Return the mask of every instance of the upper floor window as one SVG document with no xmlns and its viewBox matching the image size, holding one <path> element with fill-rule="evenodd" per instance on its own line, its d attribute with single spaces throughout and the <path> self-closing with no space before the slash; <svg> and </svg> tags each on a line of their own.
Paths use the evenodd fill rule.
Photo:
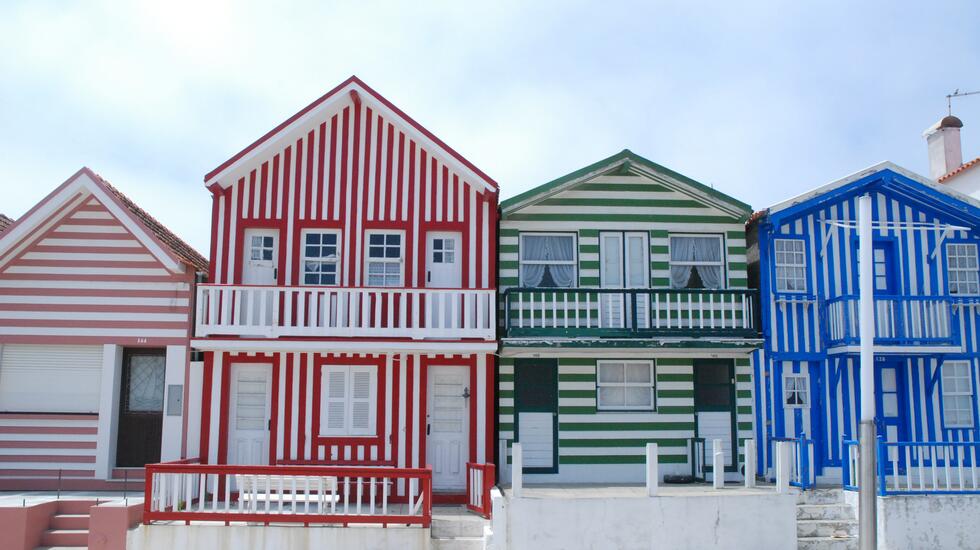
<svg viewBox="0 0 980 550">
<path fill-rule="evenodd" d="M 800 239 L 774 239 L 776 292 L 806 292 L 807 288 L 806 273 L 806 267 L 805 242 Z"/>
<path fill-rule="evenodd" d="M 367 233 L 368 240 L 367 271 L 367 286 L 392 287 L 402 286 L 403 246 L 402 237 L 400 233 L 381 232 Z"/>
<path fill-rule="evenodd" d="M 250 241 L 250 260 L 264 260 L 266 261 L 273 260 L 275 249 L 275 237 L 270 235 L 252 235 Z"/>
<path fill-rule="evenodd" d="M 724 259 L 722 248 L 723 241 L 721 235 L 670 235 L 670 272 L 671 288 L 712 289 L 723 289 Z"/>
<path fill-rule="evenodd" d="M 524 287 L 571 287 L 575 285 L 576 263 L 575 238 L 574 234 L 535 234 L 529 233 L 520 235 L 520 284 Z"/>
<path fill-rule="evenodd" d="M 947 275 L 950 294 L 967 295 L 973 295 L 980 294 L 980 280 L 978 280 L 978 253 L 976 244 L 970 243 L 948 243 L 946 247 L 947 253 Z"/>
<path fill-rule="evenodd" d="M 944 421 L 946 427 L 951 428 L 956 427 L 969 428 L 974 426 L 973 404 L 974 395 L 971 370 L 969 361 L 947 361 L 942 366 L 942 386 Z"/>
<path fill-rule="evenodd" d="M 654 410 L 654 393 L 655 389 L 654 376 L 654 365 L 652 361 L 597 361 L 597 407 L 601 410 Z"/>
<path fill-rule="evenodd" d="M 327 365 L 322 367 L 321 396 L 322 402 L 320 406 L 320 435 L 335 436 L 369 436 L 376 435 L 377 387 L 377 366 L 349 366 Z"/>
<path fill-rule="evenodd" d="M 339 245 L 338 247 L 339 236 L 337 232 L 311 232 L 306 232 L 304 242 L 303 273 L 303 283 L 309 285 L 338 285 Z"/>
</svg>

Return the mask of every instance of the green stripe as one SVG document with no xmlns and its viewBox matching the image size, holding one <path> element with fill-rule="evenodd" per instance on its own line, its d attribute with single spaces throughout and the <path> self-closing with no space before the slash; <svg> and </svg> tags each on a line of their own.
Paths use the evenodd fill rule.
<svg viewBox="0 0 980 550">
<path fill-rule="evenodd" d="M 694 414 L 694 406 L 662 406 L 658 408 L 657 412 L 663 414 Z"/>
<path fill-rule="evenodd" d="M 649 231 L 650 237 L 653 238 L 665 238 L 669 236 L 669 230 L 660 230 L 654 229 Z"/>
<path fill-rule="evenodd" d="M 595 374 L 577 373 L 559 373 L 559 381 L 570 382 L 595 382 Z"/>
<path fill-rule="evenodd" d="M 650 250 L 651 254 L 667 254 L 669 251 L 669 247 L 665 245 L 651 245 Z"/>
<path fill-rule="evenodd" d="M 728 246 L 728 253 L 730 256 L 735 255 L 745 255 L 747 251 L 746 252 L 746 247 L 734 246 Z"/>
<path fill-rule="evenodd" d="M 579 247 L 581 254 L 599 254 L 599 246 L 590 244 L 581 244 Z"/>
<path fill-rule="evenodd" d="M 509 219 L 516 221 L 570 221 L 593 222 L 636 222 L 659 223 L 738 223 L 738 219 L 725 216 L 666 214 L 618 214 L 608 213 L 598 214 L 573 212 L 560 214 L 550 213 L 538 213 L 528 214 L 520 213 L 510 214 Z"/>
<path fill-rule="evenodd" d="M 632 192 L 670 192 L 671 190 L 661 185 L 655 184 L 635 184 L 613 183 L 583 183 L 576 188 L 582 190 L 599 191 Z"/>
<path fill-rule="evenodd" d="M 595 406 L 559 406 L 559 414 L 590 414 L 588 415 L 596 414 L 597 410 Z"/>
<path fill-rule="evenodd" d="M 594 398 L 596 393 L 594 390 L 559 390 L 559 398 Z"/>
<path fill-rule="evenodd" d="M 657 382 L 693 382 L 694 379 L 693 374 L 677 373 L 667 373 L 663 374 L 657 374 Z"/>
<path fill-rule="evenodd" d="M 657 398 L 693 398 L 694 394 L 693 390 L 657 390 Z"/>
<path fill-rule="evenodd" d="M 498 246 L 498 253 L 502 255 L 505 254 L 518 254 L 518 245 L 514 244 L 502 244 Z"/>
<path fill-rule="evenodd" d="M 709 209 L 707 205 L 696 201 L 684 199 L 648 199 L 626 198 L 552 198 L 543 200 L 539 204 L 547 206 L 581 206 L 590 207 L 594 206 L 603 207 L 643 207 L 666 208 L 694 208 Z M 619 188 L 622 184 L 615 184 Z M 623 191 L 621 188 L 616 191 Z"/>
<path fill-rule="evenodd" d="M 639 430 L 659 430 L 694 431 L 694 422 L 608 422 L 582 423 L 562 422 L 558 428 L 562 431 L 616 431 Z"/>
<path fill-rule="evenodd" d="M 645 463 L 645 455 L 596 455 L 592 456 L 559 456 L 559 464 L 641 464 Z M 686 455 L 661 455 L 658 462 L 661 464 L 682 464 L 687 463 L 687 459 Z"/>
<path fill-rule="evenodd" d="M 579 233 L 581 237 L 598 237 L 600 231 L 596 229 L 579 229 Z"/>
<path fill-rule="evenodd" d="M 688 447 L 688 439 L 665 439 L 661 438 L 657 439 L 604 439 L 561 439 L 559 443 L 559 447 L 589 448 L 602 447 L 642 447 L 649 443 L 656 443 L 660 446 L 665 447 Z"/>
<path fill-rule="evenodd" d="M 586 269 L 599 270 L 599 261 L 580 261 L 580 268 L 584 270 Z"/>
<path fill-rule="evenodd" d="M 502 260 L 498 262 L 500 269 L 518 269 L 519 265 L 519 261 L 506 261 Z"/>
<path fill-rule="evenodd" d="M 746 235 L 744 231 L 728 231 L 727 233 L 727 237 L 731 239 L 745 239 Z"/>
<path fill-rule="evenodd" d="M 518 236 L 520 231 L 518 229 L 506 228 L 499 228 L 499 236 Z"/>
</svg>

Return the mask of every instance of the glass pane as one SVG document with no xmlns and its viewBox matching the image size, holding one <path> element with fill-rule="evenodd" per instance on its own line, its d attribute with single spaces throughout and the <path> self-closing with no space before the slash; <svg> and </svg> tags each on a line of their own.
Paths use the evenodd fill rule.
<svg viewBox="0 0 980 550">
<path fill-rule="evenodd" d="M 651 388 L 645 387 L 628 387 L 626 390 L 626 405 L 631 407 L 644 408 L 652 407 L 652 392 Z"/>
<path fill-rule="evenodd" d="M 129 377 L 127 407 L 129 411 L 140 412 L 158 412 L 163 410 L 165 367 L 165 355 L 132 355 L 129 359 Z"/>
<path fill-rule="evenodd" d="M 651 369 L 648 364 L 638 363 L 628 364 L 626 372 L 626 381 L 632 383 L 652 383 L 651 376 Z"/>
<path fill-rule="evenodd" d="M 621 383 L 625 381 L 624 370 L 624 365 L 621 363 L 602 363 L 599 368 L 599 379 L 600 383 Z"/>
<path fill-rule="evenodd" d="M 625 405 L 625 388 L 620 386 L 614 386 L 612 387 L 600 387 L 598 390 L 598 403 L 600 406 L 621 407 Z"/>
<path fill-rule="evenodd" d="M 619 235 L 603 235 L 602 240 L 602 285 L 610 287 L 618 287 L 622 286 L 622 263 L 621 259 L 622 255 L 621 243 Z"/>
<path fill-rule="evenodd" d="M 627 242 L 628 261 L 627 282 L 627 286 L 632 287 L 644 287 L 648 286 L 646 280 L 649 269 L 645 264 L 646 255 L 644 251 L 646 241 L 641 235 L 627 235 Z"/>
</svg>

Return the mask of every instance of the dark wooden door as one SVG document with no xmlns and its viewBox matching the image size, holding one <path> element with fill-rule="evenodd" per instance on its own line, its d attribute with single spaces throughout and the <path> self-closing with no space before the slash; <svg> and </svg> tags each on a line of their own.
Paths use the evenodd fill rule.
<svg viewBox="0 0 980 550">
<path fill-rule="evenodd" d="M 116 462 L 116 467 L 141 467 L 149 463 L 160 462 L 164 399 L 166 360 L 165 349 L 129 349 L 124 352 L 120 393 Z"/>
<path fill-rule="evenodd" d="M 721 439 L 725 456 L 726 470 L 734 471 L 738 454 L 736 450 L 734 365 L 732 360 L 724 359 L 695 359 L 694 364 L 694 394 L 697 436 L 705 439 L 707 459 L 705 471 L 711 471 L 713 467 L 711 457 L 713 439 Z"/>
<path fill-rule="evenodd" d="M 556 359 L 517 359 L 515 363 L 515 404 L 516 440 L 521 442 L 524 455 L 524 471 L 531 473 L 556 473 L 558 468 L 558 365 Z"/>
</svg>

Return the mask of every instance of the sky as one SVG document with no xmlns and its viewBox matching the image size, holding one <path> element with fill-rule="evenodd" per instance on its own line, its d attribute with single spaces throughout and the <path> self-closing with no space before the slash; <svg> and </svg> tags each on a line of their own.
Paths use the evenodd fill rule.
<svg viewBox="0 0 980 550">
<path fill-rule="evenodd" d="M 923 131 L 946 114 L 946 93 L 980 89 L 980 1 L 757 1 L 537 2 L 502 0 L 491 2 L 221 2 L 173 0 L 150 2 L 7 1 L 0 6 L 0 212 L 17 218 L 83 165 L 99 173 L 207 256 L 211 202 L 202 175 L 354 73 L 500 183 L 502 200 L 627 148 L 760 209 L 885 159 L 925 175 L 929 173 Z M 980 157 L 980 97 L 954 99 L 953 112 L 963 120 L 964 159 Z"/>
</svg>

